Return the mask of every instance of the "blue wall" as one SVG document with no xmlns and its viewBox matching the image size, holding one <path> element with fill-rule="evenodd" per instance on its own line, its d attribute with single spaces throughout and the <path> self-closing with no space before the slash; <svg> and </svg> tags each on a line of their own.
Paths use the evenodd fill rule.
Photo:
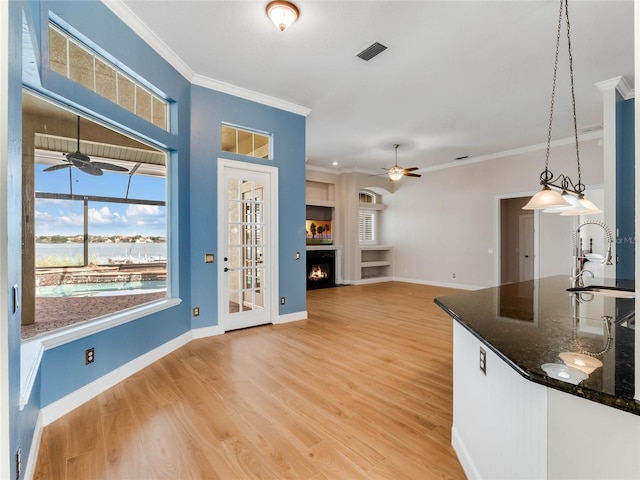
<svg viewBox="0 0 640 480">
<path fill-rule="evenodd" d="M 616 275 L 618 279 L 635 279 L 635 164 L 634 99 L 624 100 L 617 93 L 616 112 L 616 222 L 618 231 L 616 248 L 618 260 L 616 268 Z"/>
<path fill-rule="evenodd" d="M 203 253 L 217 253 L 216 210 L 217 157 L 246 161 L 246 157 L 220 152 L 220 122 L 224 121 L 273 133 L 274 159 L 270 161 L 255 159 L 249 161 L 276 166 L 279 172 L 279 296 L 286 296 L 287 304 L 280 307 L 280 315 L 306 311 L 304 221 L 305 215 L 305 120 L 302 116 L 192 85 L 99 1 L 66 2 L 30 0 L 26 2 L 10 2 L 11 50 L 11 105 L 9 133 L 13 141 L 10 150 L 9 167 L 12 183 L 9 187 L 10 207 L 9 252 L 19 252 L 21 240 L 21 71 L 22 7 L 35 44 L 36 74 L 23 77 L 27 86 L 76 109 L 166 149 L 171 152 L 171 234 L 172 295 L 181 297 L 180 305 L 45 351 L 29 403 L 21 413 L 18 408 L 20 385 L 20 315 L 10 316 L 10 414 L 11 460 L 20 445 L 26 462 L 34 432 L 35 422 L 40 409 L 193 328 L 217 325 L 217 284 L 215 264 L 203 264 Z M 84 37 L 164 92 L 177 106 L 171 133 L 164 131 L 79 85 L 48 69 L 48 21 L 50 13 L 74 34 Z M 20 284 L 20 255 L 14 255 L 9 266 L 9 282 Z M 84 351 L 90 347 L 96 348 L 96 363 L 84 366 Z M 191 306 L 200 306 L 201 317 L 191 318 Z M 295 260 L 295 252 L 301 252 L 301 260 Z"/>
<path fill-rule="evenodd" d="M 305 278 L 304 254 L 305 250 L 305 118 L 301 116 L 194 85 L 192 89 L 191 223 L 192 227 L 191 247 L 192 253 L 192 306 L 200 307 L 200 316 L 193 319 L 193 328 L 217 325 L 217 264 L 204 264 L 203 259 L 205 253 L 217 251 L 217 159 L 222 158 L 277 167 L 279 179 L 279 279 L 278 297 L 285 296 L 288 302 L 280 308 L 280 315 L 306 310 L 306 284 L 300 280 Z M 273 160 L 250 158 L 221 150 L 221 122 L 229 123 L 273 134 Z M 295 260 L 295 252 L 301 252 L 301 260 Z M 215 257 L 220 260 L 222 253 Z"/>
</svg>

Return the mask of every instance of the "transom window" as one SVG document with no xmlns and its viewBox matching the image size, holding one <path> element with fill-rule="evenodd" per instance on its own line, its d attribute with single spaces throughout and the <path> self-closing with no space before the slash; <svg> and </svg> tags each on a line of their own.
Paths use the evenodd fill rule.
<svg viewBox="0 0 640 480">
<path fill-rule="evenodd" d="M 165 130 L 169 131 L 169 102 L 160 96 L 154 93 L 150 89 L 80 41 L 53 23 L 49 23 L 49 45 L 50 69 L 87 88 L 134 113 L 144 119 Z"/>
<path fill-rule="evenodd" d="M 256 131 L 234 126 L 227 124 L 222 124 L 221 131 L 221 150 L 227 152 L 235 153 L 258 158 L 271 159 L 271 134 Z"/>
</svg>

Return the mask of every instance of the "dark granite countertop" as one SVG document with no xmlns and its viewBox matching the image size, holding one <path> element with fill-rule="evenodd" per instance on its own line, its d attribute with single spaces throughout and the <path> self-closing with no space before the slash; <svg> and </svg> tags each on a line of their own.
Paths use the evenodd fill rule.
<svg viewBox="0 0 640 480">
<path fill-rule="evenodd" d="M 631 298 L 616 298 L 588 293 L 571 293 L 566 291 L 570 284 L 567 276 L 556 276 L 473 291 L 436 298 L 435 302 L 526 379 L 574 395 L 639 415 L 640 402 L 634 400 L 635 299 Z M 567 353 L 581 361 L 589 363 L 596 359 L 603 363 L 589 373 L 587 368 L 568 368 L 560 355 L 567 359 Z M 634 289 L 633 281 L 616 285 L 609 280 L 587 278 L 587 285 L 606 285 Z M 552 376 L 554 370 L 560 370 L 559 376 Z"/>
</svg>

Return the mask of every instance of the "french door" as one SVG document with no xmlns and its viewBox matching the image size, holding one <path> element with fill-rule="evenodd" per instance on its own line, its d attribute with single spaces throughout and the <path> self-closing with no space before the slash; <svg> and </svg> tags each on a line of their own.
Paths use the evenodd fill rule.
<svg viewBox="0 0 640 480">
<path fill-rule="evenodd" d="M 222 260 L 219 264 L 218 276 L 219 294 L 219 316 L 225 331 L 271 323 L 277 312 L 274 308 L 277 304 L 273 297 L 277 289 L 277 258 L 275 219 L 277 199 L 274 195 L 277 190 L 277 168 L 219 159 L 218 244 L 220 248 L 218 258 Z"/>
</svg>

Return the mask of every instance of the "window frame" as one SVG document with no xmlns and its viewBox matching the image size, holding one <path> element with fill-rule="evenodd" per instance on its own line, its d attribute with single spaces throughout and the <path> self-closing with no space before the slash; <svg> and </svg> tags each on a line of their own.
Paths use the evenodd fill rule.
<svg viewBox="0 0 640 480">
<path fill-rule="evenodd" d="M 178 283 L 179 259 L 176 253 L 179 241 L 179 234 L 173 226 L 174 221 L 172 213 L 173 209 L 172 205 L 177 201 L 177 192 L 174 186 L 176 180 L 173 173 L 177 152 L 172 152 L 152 141 L 143 139 L 131 131 L 124 131 L 111 123 L 75 109 L 61 101 L 55 100 L 43 94 L 24 88 L 23 91 L 55 106 L 81 116 L 93 122 L 143 143 L 165 153 L 166 157 L 164 179 L 165 183 L 166 235 L 167 279 L 165 296 L 159 299 L 137 305 L 77 323 L 51 330 L 23 340 L 22 343 L 27 345 L 34 344 L 42 345 L 44 349 L 53 348 L 146 316 L 153 314 L 180 304 L 182 300 L 179 296 Z M 78 200 L 85 195 L 64 195 Z M 39 194 L 37 196 L 48 196 Z"/>
<path fill-rule="evenodd" d="M 359 200 L 358 221 L 358 239 L 359 245 L 377 245 L 378 241 L 378 234 L 379 212 L 383 207 L 377 194 L 367 190 L 360 190 L 358 200 Z M 370 218 L 371 226 L 370 238 L 367 238 L 366 232 L 363 231 L 363 226 L 365 225 L 364 218 Z M 368 202 L 363 202 L 363 197 L 371 200 Z"/>
</svg>

